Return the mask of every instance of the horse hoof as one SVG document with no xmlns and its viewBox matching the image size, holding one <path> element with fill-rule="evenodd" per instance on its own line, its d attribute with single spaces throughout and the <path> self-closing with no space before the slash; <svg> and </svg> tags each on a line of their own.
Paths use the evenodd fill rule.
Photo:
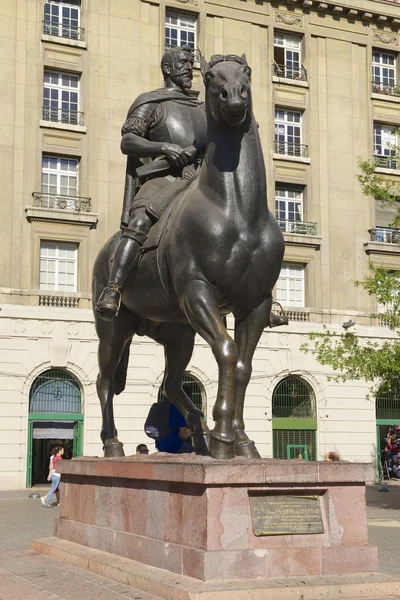
<svg viewBox="0 0 400 600">
<path fill-rule="evenodd" d="M 123 448 L 123 444 L 117 440 L 108 440 L 104 442 L 103 450 L 105 458 L 114 458 L 121 457 L 125 456 Z"/>
<path fill-rule="evenodd" d="M 214 458 L 224 460 L 233 459 L 235 456 L 235 445 L 233 441 L 228 443 L 211 435 L 210 434 L 209 449 L 209 454 Z"/>
<path fill-rule="evenodd" d="M 257 459 L 261 458 L 261 457 L 253 441 L 249 440 L 244 440 L 240 442 L 238 441 L 235 442 L 235 456 L 245 457 L 251 459 Z"/>
</svg>

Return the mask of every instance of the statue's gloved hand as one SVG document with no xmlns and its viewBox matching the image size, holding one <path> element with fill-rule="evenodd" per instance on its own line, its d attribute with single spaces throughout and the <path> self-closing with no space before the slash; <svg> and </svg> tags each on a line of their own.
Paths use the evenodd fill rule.
<svg viewBox="0 0 400 600">
<path fill-rule="evenodd" d="M 192 154 L 180 146 L 175 144 L 170 144 L 168 143 L 163 146 L 163 153 L 171 166 L 181 168 L 192 162 L 193 158 Z"/>
</svg>

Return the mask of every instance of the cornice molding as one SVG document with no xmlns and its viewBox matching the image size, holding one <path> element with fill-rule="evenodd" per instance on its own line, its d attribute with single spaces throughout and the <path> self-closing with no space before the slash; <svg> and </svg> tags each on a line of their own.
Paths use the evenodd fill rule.
<svg viewBox="0 0 400 600">
<path fill-rule="evenodd" d="M 275 15 L 274 20 L 283 24 L 291 26 L 295 26 L 296 18 L 301 18 L 301 14 L 292 12 L 294 7 L 298 7 L 305 11 L 315 10 L 318 12 L 330 12 L 337 17 L 347 18 L 351 20 L 357 19 L 366 22 L 371 21 L 375 21 L 380 25 L 384 25 L 398 29 L 400 26 L 400 13 L 398 16 L 388 13 L 384 14 L 383 9 L 389 10 L 390 5 L 400 9 L 400 5 L 394 2 L 388 2 L 382 3 L 382 10 L 374 9 L 376 10 L 366 11 L 360 8 L 350 7 L 339 2 L 322 2 L 318 0 L 285 0 L 285 3 L 290 12 L 286 13 L 284 4 L 280 10 L 274 12 Z M 396 32 L 384 31 L 376 31 L 381 34 L 381 38 L 375 40 L 385 44 L 396 44 L 399 42 L 383 41 L 391 38 L 392 35 L 396 36 Z M 276 15 L 291 14 L 293 22 L 285 22 L 282 16 L 282 21 L 277 21 Z"/>
</svg>

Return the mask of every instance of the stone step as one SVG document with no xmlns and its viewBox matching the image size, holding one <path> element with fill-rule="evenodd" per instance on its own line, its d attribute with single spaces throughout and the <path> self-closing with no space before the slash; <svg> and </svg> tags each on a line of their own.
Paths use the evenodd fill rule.
<svg viewBox="0 0 400 600">
<path fill-rule="evenodd" d="M 325 576 L 296 577 L 276 579 L 257 579 L 204 582 L 118 556 L 90 548 L 55 537 L 32 541 L 32 548 L 51 557 L 61 560 L 123 583 L 128 584 L 164 600 L 348 600 L 400 600 L 400 576 L 394 576 L 381 573 L 366 573 Z"/>
<path fill-rule="evenodd" d="M 25 551 L 15 551 L 0 553 L 0 600 L 70 600 L 74 598 L 80 598 L 88 600 L 160 600 L 160 598 L 131 586 L 97 574 L 83 568 L 44 555 L 31 550 Z"/>
</svg>

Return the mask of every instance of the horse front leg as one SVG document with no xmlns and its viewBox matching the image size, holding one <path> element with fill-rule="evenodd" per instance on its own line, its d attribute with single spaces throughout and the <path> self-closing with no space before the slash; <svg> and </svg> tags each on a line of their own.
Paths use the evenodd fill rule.
<svg viewBox="0 0 400 600">
<path fill-rule="evenodd" d="M 268 326 L 272 304 L 272 297 L 270 296 L 244 319 L 235 319 L 235 340 L 238 346 L 238 358 L 235 376 L 235 412 L 233 425 L 236 438 L 235 445 L 235 454 L 238 456 L 244 456 L 248 458 L 261 458 L 257 450 L 253 441 L 250 440 L 245 432 L 245 426 L 243 416 L 244 405 L 246 390 L 251 377 L 253 356 L 264 328 Z"/>
<path fill-rule="evenodd" d="M 164 345 L 165 361 L 165 370 L 162 388 L 163 392 L 167 399 L 175 405 L 184 417 L 188 425 L 193 432 L 191 437 L 193 446 L 197 454 L 208 454 L 207 448 L 204 437 L 204 431 L 209 431 L 204 422 L 204 416 L 200 409 L 195 406 L 183 389 L 183 376 L 191 358 L 193 352 L 195 332 L 189 324 L 181 325 L 173 323 L 166 323 L 161 326 L 159 338 L 156 340 Z"/>
<path fill-rule="evenodd" d="M 213 411 L 213 416 L 215 423 L 215 427 L 210 433 L 209 454 L 215 458 L 222 459 L 234 458 L 234 443 L 236 438 L 233 429 L 234 403 L 234 385 L 235 371 L 238 354 L 237 345 L 227 332 L 220 312 L 216 296 L 210 285 L 202 281 L 194 280 L 187 285 L 181 298 L 181 306 L 190 323 L 197 333 L 209 344 L 218 364 L 219 371 L 217 396 Z"/>
</svg>

